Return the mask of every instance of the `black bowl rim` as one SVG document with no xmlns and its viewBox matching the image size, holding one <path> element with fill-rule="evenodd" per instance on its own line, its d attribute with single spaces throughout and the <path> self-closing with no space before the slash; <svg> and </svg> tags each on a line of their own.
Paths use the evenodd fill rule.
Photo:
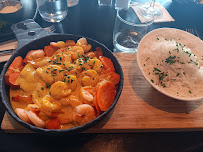
<svg viewBox="0 0 203 152">
<path fill-rule="evenodd" d="M 120 83 L 119 81 L 120 88 L 117 92 L 117 93 L 114 100 L 112 104 L 107 111 L 103 112 L 102 114 L 91 121 L 85 124 L 75 127 L 67 129 L 46 129 L 37 127 L 33 125 L 27 123 L 21 120 L 15 113 L 13 109 L 10 109 L 6 102 L 5 97 L 4 91 L 5 87 L 4 87 L 3 89 L 3 84 L 5 86 L 4 79 L 4 75 L 7 70 L 8 66 L 11 64 L 15 57 L 15 55 L 20 50 L 27 47 L 29 45 L 30 45 L 36 41 L 43 40 L 41 39 L 47 38 L 51 36 L 69 36 L 76 37 L 80 38 L 85 36 L 70 34 L 54 34 L 52 35 L 48 35 L 32 41 L 27 44 L 21 48 L 20 48 L 14 52 L 10 59 L 8 60 L 3 69 L 1 73 L 1 77 L 0 82 L 1 87 L 2 87 L 0 91 L 2 101 L 8 112 L 13 118 L 23 126 L 35 132 L 49 134 L 60 134 L 65 133 L 69 134 L 76 133 L 83 131 L 95 125 L 101 120 L 105 117 L 104 116 L 108 114 L 115 106 L 121 94 L 123 87 L 123 80 L 124 82 L 123 72 L 122 68 L 118 60 L 112 52 L 103 44 L 97 41 L 87 37 L 84 37 L 88 40 L 93 41 L 99 45 L 103 46 L 112 56 L 116 61 L 119 66 L 120 72 Z M 11 63 L 8 65 L 9 61 Z"/>
<path fill-rule="evenodd" d="M 16 13 L 23 8 L 23 6 L 21 2 L 22 1 L 14 0 L 3 0 L 5 1 L 0 1 L 0 3 L 12 2 L 16 2 L 22 6 L 17 10 L 17 11 L 9 13 L 0 13 L 2 15 L 7 15 Z M 10 5 L 9 4 L 9 6 L 10 6 Z"/>
</svg>

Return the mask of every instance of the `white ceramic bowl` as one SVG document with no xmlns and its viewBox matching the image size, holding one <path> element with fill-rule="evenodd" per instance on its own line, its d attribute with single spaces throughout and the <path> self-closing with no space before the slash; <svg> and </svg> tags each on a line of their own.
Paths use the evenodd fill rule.
<svg viewBox="0 0 203 152">
<path fill-rule="evenodd" d="M 203 92 L 199 94 L 197 95 L 199 96 L 184 97 L 177 95 L 172 94 L 168 92 L 162 87 L 159 86 L 154 83 L 152 83 L 151 79 L 148 73 L 146 72 L 144 63 L 143 62 L 143 57 L 142 53 L 144 49 L 148 49 L 148 51 L 151 51 L 150 48 L 157 40 L 158 37 L 163 37 L 167 39 L 172 39 L 183 44 L 187 44 L 185 45 L 192 50 L 198 50 L 195 54 L 200 56 L 203 57 L 203 41 L 197 37 L 189 33 L 178 29 L 170 28 L 159 28 L 161 29 L 157 29 L 150 32 L 148 34 L 144 36 L 139 45 L 137 51 L 137 59 L 138 65 L 143 75 L 148 82 L 158 91 L 169 97 L 174 98 L 179 100 L 190 101 L 198 100 L 203 99 Z"/>
</svg>

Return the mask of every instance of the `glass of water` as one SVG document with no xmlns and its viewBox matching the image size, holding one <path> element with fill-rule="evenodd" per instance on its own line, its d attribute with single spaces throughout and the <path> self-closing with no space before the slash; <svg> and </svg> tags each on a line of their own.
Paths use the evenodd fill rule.
<svg viewBox="0 0 203 152">
<path fill-rule="evenodd" d="M 63 20 L 67 15 L 68 10 L 67 1 L 68 0 L 36 0 L 37 4 L 37 6 L 39 13 L 44 20 L 50 22 L 59 22 Z"/>
<path fill-rule="evenodd" d="M 131 53 L 135 53 L 137 50 L 138 45 L 143 36 L 147 33 L 149 26 L 154 22 L 154 18 L 153 14 L 147 16 L 142 18 L 142 23 L 134 11 L 130 6 L 128 9 L 121 9 L 117 10 L 117 14 L 114 27 L 113 36 L 114 51 L 117 52 Z"/>
</svg>

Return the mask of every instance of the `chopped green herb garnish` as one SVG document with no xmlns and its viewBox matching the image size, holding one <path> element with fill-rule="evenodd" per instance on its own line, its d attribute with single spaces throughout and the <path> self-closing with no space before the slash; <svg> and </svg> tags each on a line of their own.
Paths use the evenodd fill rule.
<svg viewBox="0 0 203 152">
<path fill-rule="evenodd" d="M 154 80 L 152 79 L 151 78 L 151 82 L 154 83 Z"/>
<path fill-rule="evenodd" d="M 170 56 L 164 61 L 167 63 L 172 64 L 176 62 L 178 60 L 174 60 L 176 59 L 176 56 L 172 56 L 174 57 Z"/>
<path fill-rule="evenodd" d="M 189 89 L 189 93 L 193 93 L 190 91 Z"/>
<path fill-rule="evenodd" d="M 161 72 L 158 68 L 154 67 L 153 73 L 155 71 Z"/>
<path fill-rule="evenodd" d="M 66 70 L 62 69 L 60 70 L 58 71 L 60 72 L 64 71 Z"/>
<path fill-rule="evenodd" d="M 180 72 L 179 74 L 178 72 L 176 76 L 179 76 Z"/>
<path fill-rule="evenodd" d="M 159 38 L 156 39 L 159 40 Z"/>
<path fill-rule="evenodd" d="M 145 60 L 147 61 L 150 57 L 149 57 Z"/>
<path fill-rule="evenodd" d="M 44 90 L 44 87 L 41 87 L 41 90 Z"/>
</svg>

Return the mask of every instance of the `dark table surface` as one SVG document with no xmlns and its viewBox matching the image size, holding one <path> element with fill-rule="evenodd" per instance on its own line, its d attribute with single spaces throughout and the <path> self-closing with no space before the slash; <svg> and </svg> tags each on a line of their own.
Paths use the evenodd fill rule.
<svg viewBox="0 0 203 152">
<path fill-rule="evenodd" d="M 33 152 L 54 151 L 88 151 L 93 152 L 97 151 L 100 152 L 107 151 L 111 152 L 118 151 L 133 151 L 144 152 L 148 151 L 159 152 L 172 152 L 185 151 L 190 152 L 203 151 L 203 132 L 178 132 L 140 133 L 106 134 L 78 134 L 66 136 L 48 136 L 36 134 L 8 134 L 1 130 L 0 131 L 0 152 L 9 151 L 29 151 Z M 113 50 L 112 38 L 114 22 L 116 14 L 116 11 L 113 6 L 109 7 L 99 7 L 96 0 L 80 0 L 79 4 L 73 7 L 69 8 L 67 17 L 61 23 L 54 23 L 57 33 L 67 33 L 80 35 L 94 39 L 106 45 L 109 49 Z M 196 29 L 200 37 L 203 39 L 203 5 L 195 3 L 191 0 L 162 0 L 158 1 L 161 2 L 175 20 L 175 22 L 161 23 L 154 23 L 148 31 L 162 27 L 171 27 L 184 30 L 189 29 Z M 46 27 L 52 25 L 52 23 L 45 22 L 38 13 L 35 14 L 36 7 L 35 0 L 30 1 L 30 3 L 22 0 L 25 4 L 25 7 L 29 7 L 28 11 L 37 23 L 39 23 L 41 27 Z M 5 109 L 0 101 L 0 122 L 2 121 Z M 4 64 L 3 62 L 0 65 L 1 71 Z"/>
</svg>

